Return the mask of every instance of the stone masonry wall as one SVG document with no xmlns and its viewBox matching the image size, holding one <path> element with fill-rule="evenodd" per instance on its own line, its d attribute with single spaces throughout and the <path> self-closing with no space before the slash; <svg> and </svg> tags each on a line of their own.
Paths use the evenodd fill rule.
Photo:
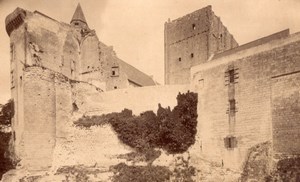
<svg viewBox="0 0 300 182">
<path fill-rule="evenodd" d="M 168 106 L 172 107 L 176 106 L 177 102 L 176 98 L 179 92 L 184 93 L 189 90 L 189 85 L 181 85 L 159 86 L 154 86 L 134 88 L 122 89 L 115 90 L 104 92 L 98 92 L 94 89 L 90 89 L 91 86 L 89 86 L 83 83 L 78 84 L 74 85 L 73 93 L 75 97 L 73 101 L 77 103 L 79 109 L 78 112 L 83 114 L 90 115 L 96 115 L 105 114 L 113 112 L 119 112 L 126 108 L 132 110 L 134 114 L 138 114 L 145 111 L 150 110 L 157 111 L 158 107 L 158 103 L 161 103 L 162 107 L 166 107 Z"/>
<path fill-rule="evenodd" d="M 19 132 L 13 132 L 13 136 L 14 140 L 11 141 L 15 147 L 14 151 L 10 151 L 16 155 L 19 155 L 21 150 L 20 143 L 22 138 L 22 134 L 24 129 L 23 119 L 24 120 L 24 107 L 23 99 L 24 101 L 23 86 L 23 76 L 24 62 L 26 62 L 26 58 L 25 54 L 26 50 L 25 41 L 25 26 L 23 25 L 16 31 L 12 32 L 12 36 L 10 44 L 10 51 L 11 56 L 10 65 L 10 72 L 11 92 L 11 96 L 14 102 L 14 109 L 15 113 L 12 119 L 12 129 L 13 131 L 17 130 Z"/>
<path fill-rule="evenodd" d="M 35 65 L 44 67 L 57 72 L 61 72 L 70 78 L 72 78 L 71 72 L 71 68 L 72 60 L 77 63 L 79 62 L 78 58 L 79 58 L 78 44 L 72 39 L 74 39 L 71 35 L 73 30 L 67 24 L 63 24 L 57 21 L 47 18 L 42 15 L 38 13 L 30 13 L 26 21 L 27 31 L 27 43 L 29 48 L 27 53 L 30 58 L 27 64 L 30 65 Z M 72 45 L 75 42 L 76 44 Z"/>
<path fill-rule="evenodd" d="M 52 166 L 53 153 L 56 143 L 65 139 L 69 132 L 65 128 L 69 124 L 73 114 L 79 108 L 84 108 L 84 104 L 89 105 L 88 102 L 83 102 L 90 99 L 92 104 L 102 99 L 102 97 L 97 98 L 100 92 L 117 88 L 123 88 L 128 87 L 128 79 L 125 73 L 121 69 L 118 77 L 112 77 L 112 67 L 118 67 L 118 59 L 112 48 L 105 45 L 99 41 L 93 29 L 86 35 L 82 35 L 77 32 L 75 28 L 70 25 L 55 20 L 37 11 L 31 12 L 17 8 L 14 12 L 7 16 L 6 23 L 7 33 L 9 34 L 11 43 L 11 86 L 12 98 L 15 104 L 15 114 L 12 120 L 12 128 L 13 132 L 11 152 L 15 154 L 12 158 L 20 162 L 21 166 L 29 167 L 34 170 L 39 170 Z M 90 111 L 91 106 L 87 106 L 86 110 Z"/>
<path fill-rule="evenodd" d="M 256 144 L 272 140 L 272 130 L 272 85 L 272 77 L 283 74 L 288 74 L 300 70 L 300 52 L 298 51 L 300 47 L 300 38 L 299 34 L 294 34 L 285 39 L 280 38 L 258 46 L 250 48 L 213 60 L 208 63 L 194 67 L 192 71 L 193 85 L 199 96 L 198 110 L 199 149 L 202 155 L 217 162 L 221 165 L 236 169 L 241 170 L 248 149 Z M 230 80 L 229 70 L 233 70 L 234 83 L 230 83 L 229 78 Z M 291 90 L 297 90 L 297 86 L 291 87 L 284 87 L 289 94 Z M 231 112 L 230 100 L 234 98 L 234 112 Z M 233 138 L 229 147 L 226 142 L 226 138 Z M 280 123 L 284 121 L 278 121 L 275 123 Z M 293 152 L 289 148 L 288 152 Z M 297 135 L 294 132 L 293 136 Z"/>
<path fill-rule="evenodd" d="M 62 128 L 61 129 L 60 136 L 56 135 L 56 145 L 54 149 L 53 163 L 52 164 L 54 168 L 61 166 L 83 164 L 89 166 L 96 166 L 105 168 L 126 161 L 117 158 L 118 155 L 128 153 L 132 151 L 132 149 L 121 143 L 113 130 L 109 125 L 93 127 L 88 129 L 84 128 L 78 128 L 73 126 L 73 122 L 84 115 L 99 115 L 114 112 L 119 112 L 125 108 L 133 110 L 133 113 L 137 115 L 142 112 L 149 110 L 157 111 L 159 102 L 164 107 L 173 107 L 178 104 L 176 98 L 179 92 L 184 93 L 189 90 L 189 85 L 183 85 L 155 86 L 112 90 L 112 91 L 103 92 L 98 90 L 92 85 L 82 82 L 71 82 L 72 98 L 72 104 L 75 103 L 78 110 L 73 110 L 70 118 L 62 118 L 56 121 L 56 125 Z M 65 103 L 69 102 L 68 98 L 65 98 Z M 70 111 L 66 111 L 65 113 L 70 113 Z M 58 109 L 63 109 L 59 107 Z"/>
<path fill-rule="evenodd" d="M 170 22 L 165 22 L 165 84 L 185 84 L 190 83 L 190 67 L 200 64 L 205 63 L 210 56 L 211 55 L 216 52 L 226 50 L 237 46 L 237 44 L 233 37 L 224 26 L 218 17 L 215 16 L 210 6 L 204 8 Z"/>
<path fill-rule="evenodd" d="M 273 148 L 275 153 L 290 155 L 299 155 L 300 153 L 300 105 L 300 72 L 295 72 L 297 73 L 293 73 L 272 78 L 272 109 L 273 143 Z"/>
<path fill-rule="evenodd" d="M 27 107 L 24 107 L 24 131 L 22 134 L 21 148 L 22 148 L 20 153 L 21 163 L 24 166 L 30 167 L 32 169 L 43 169 L 51 166 L 52 163 L 53 151 L 55 145 L 56 127 L 56 100 L 55 81 L 54 83 L 55 75 L 51 71 L 42 69 L 37 67 L 33 67 L 31 68 L 27 68 L 24 74 L 24 93 L 27 95 L 24 98 L 24 105 Z M 16 130 L 15 132 L 17 133 L 20 131 Z"/>
</svg>

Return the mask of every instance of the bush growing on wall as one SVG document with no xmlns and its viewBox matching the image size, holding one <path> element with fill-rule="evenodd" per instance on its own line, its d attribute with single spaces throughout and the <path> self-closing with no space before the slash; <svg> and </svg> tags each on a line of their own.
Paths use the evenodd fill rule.
<svg viewBox="0 0 300 182">
<path fill-rule="evenodd" d="M 13 169 L 13 165 L 11 161 L 7 155 L 8 155 L 8 151 L 9 141 L 11 137 L 11 132 L 7 133 L 3 132 L 0 132 L 0 181 L 1 179 L 3 174 L 8 171 L 8 170 Z"/>
<path fill-rule="evenodd" d="M 111 167 L 111 169 L 115 174 L 112 180 L 114 182 L 133 182 L 131 181 L 140 182 L 153 182 L 157 181 L 161 182 L 170 180 L 171 172 L 168 168 L 160 166 L 128 166 L 124 163 L 120 163 L 120 164 Z"/>
<path fill-rule="evenodd" d="M 12 162 L 9 158 L 8 154 L 9 142 L 12 135 L 11 132 L 4 132 L 6 131 L 1 129 L 3 129 L 11 126 L 11 120 L 14 114 L 14 108 L 13 110 L 14 105 L 13 100 L 9 100 L 9 102 L 1 107 L 0 110 L 0 181 L 1 179 L 3 174 L 9 170 L 14 168 L 14 166 Z"/>
<path fill-rule="evenodd" d="M 161 113 L 164 115 L 162 116 L 158 113 L 159 117 L 162 118 L 159 138 L 158 145 L 170 153 L 182 153 L 186 151 L 190 146 L 194 144 L 197 131 L 196 126 L 197 128 L 197 94 L 195 93 L 189 92 L 185 94 L 179 94 L 177 97 L 177 105 L 171 112 L 167 109 Z"/>
<path fill-rule="evenodd" d="M 137 116 L 132 115 L 132 111 L 125 109 L 120 113 L 113 113 L 99 116 L 83 117 L 74 123 L 78 126 L 89 127 L 95 125 L 101 125 L 110 123 L 117 134 L 119 139 L 125 144 L 135 149 L 139 152 L 144 152 L 156 148 L 161 148 L 170 153 L 184 153 L 190 146 L 194 144 L 195 140 L 197 121 L 197 93 L 189 92 L 184 94 L 179 93 L 177 97 L 177 106 L 172 110 L 169 108 L 162 108 L 160 104 L 156 115 L 153 111 L 146 111 Z"/>
<path fill-rule="evenodd" d="M 6 102 L 5 106 L 4 104 L 0 110 L 0 125 L 5 126 L 10 126 L 11 124 L 11 120 L 14 114 L 14 108 L 13 110 L 14 104 L 13 100 L 9 100 L 7 104 Z"/>
</svg>

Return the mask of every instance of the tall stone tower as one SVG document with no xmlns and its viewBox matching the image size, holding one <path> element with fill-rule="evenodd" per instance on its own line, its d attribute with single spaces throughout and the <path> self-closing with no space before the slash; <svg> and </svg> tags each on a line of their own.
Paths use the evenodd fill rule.
<svg viewBox="0 0 300 182">
<path fill-rule="evenodd" d="M 190 14 L 184 16 L 175 20 L 166 22 L 165 25 L 164 35 L 165 39 L 164 41 L 165 53 L 165 84 L 186 84 L 190 83 L 190 67 L 207 62 L 210 56 L 215 53 L 230 49 L 238 46 L 238 44 L 233 37 L 212 10 L 211 5 Z"/>
</svg>

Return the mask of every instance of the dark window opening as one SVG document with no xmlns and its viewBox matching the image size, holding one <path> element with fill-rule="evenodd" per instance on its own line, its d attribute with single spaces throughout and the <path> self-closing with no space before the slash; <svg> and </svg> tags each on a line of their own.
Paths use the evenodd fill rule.
<svg viewBox="0 0 300 182">
<path fill-rule="evenodd" d="M 229 149 L 233 149 L 233 148 L 237 147 L 237 142 L 236 137 L 231 136 L 229 137 L 224 138 L 224 142 L 225 148 Z"/>
<path fill-rule="evenodd" d="M 193 52 L 192 54 L 191 52 L 191 58 L 195 57 L 194 56 Z"/>
<path fill-rule="evenodd" d="M 119 76 L 119 67 L 115 66 L 116 67 L 112 67 L 111 74 L 111 76 Z"/>
<path fill-rule="evenodd" d="M 114 86 L 114 89 L 117 89 L 117 86 Z"/>
<path fill-rule="evenodd" d="M 80 24 L 76 22 L 75 25 L 79 25 Z"/>
<path fill-rule="evenodd" d="M 78 111 L 79 109 L 76 103 L 74 103 L 76 102 L 72 103 L 73 111 L 74 112 Z"/>
<path fill-rule="evenodd" d="M 194 30 L 196 29 L 196 25 L 194 24 L 192 24 L 193 31 Z"/>
<path fill-rule="evenodd" d="M 11 87 L 14 87 L 14 72 L 15 71 L 11 70 L 11 81 L 10 79 L 11 83 Z"/>
<path fill-rule="evenodd" d="M 14 44 L 10 44 L 10 57 L 11 55 L 10 59 L 11 57 L 11 63 L 13 61 L 14 57 Z"/>
<path fill-rule="evenodd" d="M 234 70 L 232 69 L 233 70 L 229 70 L 228 74 L 229 72 L 229 81 L 230 83 L 234 83 Z"/>
<path fill-rule="evenodd" d="M 179 57 L 178 61 L 181 62 L 181 57 Z"/>
<path fill-rule="evenodd" d="M 233 148 L 233 144 L 231 143 L 233 142 L 233 138 L 228 138 L 228 148 Z"/>
<path fill-rule="evenodd" d="M 229 105 L 230 109 L 229 107 L 230 112 L 235 112 L 236 108 L 236 103 L 235 99 L 233 99 L 229 100 L 230 107 Z"/>
</svg>

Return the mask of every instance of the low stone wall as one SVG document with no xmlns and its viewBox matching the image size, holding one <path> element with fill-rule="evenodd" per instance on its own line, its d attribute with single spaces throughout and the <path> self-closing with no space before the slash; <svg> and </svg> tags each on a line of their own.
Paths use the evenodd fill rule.
<svg viewBox="0 0 300 182">
<path fill-rule="evenodd" d="M 96 166 L 104 168 L 107 168 L 112 165 L 115 165 L 121 162 L 125 162 L 124 160 L 118 159 L 118 155 L 128 153 L 132 151 L 131 149 L 120 142 L 110 125 L 99 126 L 95 127 L 88 128 L 81 128 L 73 126 L 71 122 L 65 129 L 67 130 L 69 134 L 56 140 L 56 146 L 55 146 L 52 165 L 53 169 L 57 169 L 63 166 L 81 165 L 92 166 Z"/>
</svg>

